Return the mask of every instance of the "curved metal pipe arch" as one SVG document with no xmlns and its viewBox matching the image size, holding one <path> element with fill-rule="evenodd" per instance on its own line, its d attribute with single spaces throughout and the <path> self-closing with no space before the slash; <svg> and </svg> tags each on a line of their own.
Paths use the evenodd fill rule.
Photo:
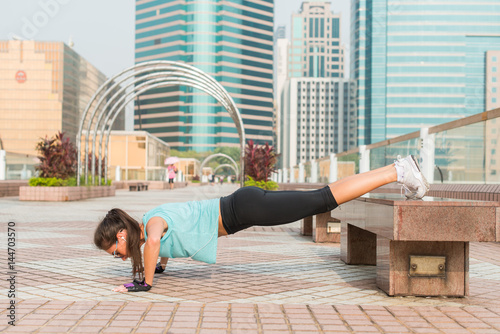
<svg viewBox="0 0 500 334">
<path fill-rule="evenodd" d="M 230 164 L 222 164 L 218 166 L 214 169 L 214 174 L 216 174 L 217 170 L 221 168 L 230 168 L 234 171 L 237 176 L 238 174 L 238 173 L 234 166 Z"/>
<path fill-rule="evenodd" d="M 133 87 L 132 95 L 135 97 L 147 91 L 147 90 L 172 85 L 170 82 L 174 82 L 185 85 L 193 85 L 193 87 L 199 89 L 212 96 L 226 109 L 231 108 L 224 99 L 217 91 L 213 91 L 211 88 L 204 85 L 198 85 L 196 81 L 192 80 L 188 80 L 182 77 L 161 77 L 154 79 L 153 78 L 158 75 L 154 75 L 151 79 Z M 92 142 L 92 152 L 96 152 L 96 138 L 98 133 L 101 133 L 99 144 L 98 162 L 98 184 L 100 184 L 101 180 L 102 143 L 104 130 L 107 124 L 109 129 L 110 129 L 116 118 L 114 116 L 110 126 L 108 123 L 109 119 L 115 110 L 118 109 L 118 113 L 121 112 L 122 108 L 118 108 L 124 99 L 126 101 L 123 105 L 124 108 L 132 100 L 126 98 L 131 95 L 122 95 L 114 104 L 112 108 L 107 112 L 103 112 L 99 113 L 97 121 L 95 123 Z M 121 92 L 117 92 L 106 104 L 103 110 L 107 110 L 110 102 L 114 100 L 114 97 L 121 94 Z M 95 158 L 92 161 L 92 183 L 94 183 L 95 167 Z M 105 114 L 106 116 L 99 132 L 98 126 L 101 122 Z M 142 78 L 134 81 L 129 85 L 134 85 L 138 81 L 142 81 Z M 157 83 L 169 83 L 165 85 L 153 85 Z M 139 91 L 142 93 L 136 94 L 135 92 Z M 141 87 L 147 87 L 144 89 Z"/>
<path fill-rule="evenodd" d="M 222 157 L 226 158 L 232 162 L 234 166 L 236 171 L 236 175 L 240 174 L 239 171 L 238 165 L 236 163 L 230 156 L 223 153 L 217 153 L 211 155 L 206 158 L 205 158 L 200 167 L 200 171 L 199 173 L 200 179 L 201 179 L 203 167 L 205 166 L 205 164 L 211 160 L 216 157 Z M 244 169 L 242 165 L 241 175 L 240 175 L 243 179 L 244 177 L 243 173 Z"/>
<path fill-rule="evenodd" d="M 103 138 L 106 138 L 105 146 L 104 150 L 106 156 L 107 151 L 112 124 L 113 124 L 119 114 L 128 103 L 132 101 L 138 96 L 151 89 L 164 87 L 173 85 L 186 84 L 186 82 L 182 81 L 170 81 L 166 80 L 168 81 L 161 82 L 145 88 L 130 95 L 124 96 L 128 98 L 122 105 L 117 105 L 111 109 L 110 113 L 108 113 L 104 125 L 103 123 L 102 133 L 106 131 L 104 137 L 102 134 L 100 138 L 99 148 L 102 148 L 102 142 Z M 108 119 L 114 110 L 114 114 L 111 122 L 107 129 L 103 129 L 107 123 Z M 101 179 L 101 173 L 102 169 L 99 162 L 99 166 L 98 170 L 99 174 L 98 181 L 100 185 Z M 201 87 L 194 85 L 193 87 L 202 90 L 206 87 Z M 99 161 L 101 161 L 101 152 L 99 149 Z M 107 165 L 106 162 L 107 158 L 105 158 L 105 167 L 107 172 Z M 107 174 L 105 172 L 105 182 L 107 182 Z M 226 104 L 219 101 L 224 106 Z M 119 108 L 115 107 L 119 106 Z"/>
<path fill-rule="evenodd" d="M 244 163 L 245 136 L 242 118 L 235 103 L 224 87 L 208 74 L 190 65 L 176 62 L 159 60 L 141 63 L 125 69 L 107 80 L 94 94 L 89 101 L 82 115 L 76 140 L 77 144 L 78 159 L 77 182 L 79 186 L 82 169 L 81 146 L 83 131 L 89 111 L 93 109 L 89 120 L 85 140 L 85 183 L 88 183 L 88 147 L 90 136 L 90 130 L 95 119 L 96 114 L 104 101 L 107 100 L 104 108 L 100 111 L 94 127 L 93 152 L 95 152 L 95 147 L 97 131 L 105 113 L 105 120 L 101 127 L 98 162 L 99 166 L 99 183 L 100 185 L 102 172 L 101 163 L 103 134 L 107 127 L 104 157 L 105 167 L 105 178 L 107 182 L 107 149 L 111 128 L 118 115 L 132 99 L 120 97 L 111 109 L 107 110 L 111 104 L 124 92 L 126 97 L 132 95 L 134 98 L 148 90 L 158 87 L 172 85 L 182 85 L 198 89 L 214 97 L 228 112 L 236 126 L 240 139 L 241 152 L 240 159 L 242 167 Z M 95 159 L 92 158 L 92 183 L 95 183 Z M 125 88 L 118 88 L 125 82 L 135 77 L 132 83 L 127 84 Z M 130 92 L 126 92 L 128 88 L 138 82 L 142 82 Z M 138 90 L 139 86 L 147 88 Z M 165 80 L 160 79 L 166 74 Z M 120 105 L 120 101 L 126 101 Z M 120 93 L 116 92 L 117 88 Z M 113 94 L 111 98 L 108 97 Z"/>
</svg>

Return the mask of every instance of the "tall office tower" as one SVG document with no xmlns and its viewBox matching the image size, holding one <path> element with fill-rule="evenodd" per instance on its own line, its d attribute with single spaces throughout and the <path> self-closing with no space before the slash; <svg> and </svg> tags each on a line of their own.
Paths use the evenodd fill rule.
<svg viewBox="0 0 500 334">
<path fill-rule="evenodd" d="M 273 88 L 273 0 L 233 0 L 229 1 L 217 0 L 187 0 L 183 1 L 171 0 L 138 0 L 136 4 L 136 44 L 135 59 L 136 63 L 154 60 L 166 60 L 182 62 L 192 65 L 211 75 L 224 86 L 236 103 L 242 116 L 247 139 L 252 139 L 258 143 L 272 142 Z M 226 110 L 216 102 L 214 98 L 198 90 L 182 86 L 173 86 L 165 88 L 152 90 L 141 96 L 135 111 L 134 127 L 148 131 L 168 143 L 172 148 L 184 151 L 188 150 L 205 151 L 221 146 L 239 146 L 239 139 L 235 125 Z"/>
<path fill-rule="evenodd" d="M 285 82 L 287 79 L 287 72 L 289 40 L 285 38 L 285 27 L 279 27 L 276 33 L 282 37 L 275 39 L 275 50 L 274 67 L 275 71 L 274 80 L 274 93 L 275 105 L 274 124 L 275 144 L 277 152 L 280 152 L 281 148 L 280 134 L 281 130 L 280 123 L 280 113 L 282 101 L 282 93 Z"/>
<path fill-rule="evenodd" d="M 279 71 L 278 67 L 283 65 L 283 59 L 286 63 L 287 52 L 289 52 L 285 48 L 285 54 L 283 54 L 283 50 L 279 50 L 279 45 L 283 45 L 285 42 L 288 46 L 288 41 L 286 38 L 286 26 L 278 26 L 274 34 L 274 61 L 273 65 L 274 77 L 273 75 L 274 81 L 273 85 L 275 100 L 279 92 L 277 88 L 278 82 L 277 76 Z M 285 73 L 285 79 L 286 77 L 286 71 Z M 280 71 L 283 72 L 283 69 Z"/>
<path fill-rule="evenodd" d="M 500 3 L 496 1 L 482 1 L 478 2 L 446 0 L 417 1 L 353 0 L 351 10 L 352 17 L 351 46 L 351 79 L 356 80 L 358 92 L 358 144 L 369 144 L 416 131 L 420 128 L 447 122 L 482 112 L 486 110 L 485 96 L 486 52 L 500 50 L 500 26 L 497 21 L 500 14 Z"/>
<path fill-rule="evenodd" d="M 282 167 L 289 167 L 294 166 L 300 163 L 327 156 L 330 154 L 345 151 L 355 147 L 356 141 L 356 112 L 355 85 L 353 81 L 337 78 L 291 78 L 286 82 L 283 92 L 283 101 L 281 114 L 287 116 L 281 118 L 281 138 L 282 148 L 281 152 Z"/>
<path fill-rule="evenodd" d="M 299 14 L 292 14 L 292 23 L 291 44 L 289 48 L 289 78 L 298 77 L 329 77 L 344 78 L 344 50 L 341 44 L 341 15 L 330 11 L 331 2 L 303 2 Z"/>
<path fill-rule="evenodd" d="M 65 132 L 66 136 L 75 144 L 80 119 L 87 104 L 94 93 L 106 80 L 106 76 L 88 62 L 71 48 L 62 42 L 50 42 L 9 40 L 0 42 L 0 79 L 2 86 L 0 93 L 0 148 L 9 152 L 31 155 L 37 155 L 35 148 L 38 141 L 46 136 L 51 137 L 59 131 Z M 124 130 L 124 119 L 123 112 L 114 123 L 113 130 Z"/>
</svg>

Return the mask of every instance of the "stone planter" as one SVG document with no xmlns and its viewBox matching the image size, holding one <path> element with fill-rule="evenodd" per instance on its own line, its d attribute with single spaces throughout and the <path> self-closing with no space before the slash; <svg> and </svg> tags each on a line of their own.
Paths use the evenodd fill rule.
<svg viewBox="0 0 500 334">
<path fill-rule="evenodd" d="M 19 196 L 19 188 L 22 186 L 27 186 L 29 181 L 25 180 L 7 180 L 5 181 L 0 181 L 0 197 L 15 196 Z"/>
<path fill-rule="evenodd" d="M 19 188 L 19 200 L 24 201 L 73 201 L 91 198 L 115 196 L 115 186 L 91 186 L 69 187 L 38 187 L 24 186 Z"/>
</svg>

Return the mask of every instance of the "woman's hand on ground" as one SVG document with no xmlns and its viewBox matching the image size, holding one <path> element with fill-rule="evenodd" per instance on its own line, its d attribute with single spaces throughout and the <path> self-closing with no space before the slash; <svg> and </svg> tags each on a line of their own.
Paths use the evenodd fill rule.
<svg viewBox="0 0 500 334">
<path fill-rule="evenodd" d="M 120 285 L 112 289 L 112 291 L 117 292 L 128 292 L 128 290 L 124 285 Z"/>
<path fill-rule="evenodd" d="M 135 280 L 131 283 L 127 283 L 120 286 L 115 287 L 112 291 L 119 292 L 133 292 L 148 291 L 150 290 L 152 286 L 146 283 L 145 283 L 144 279 L 141 281 L 134 279 Z"/>
</svg>

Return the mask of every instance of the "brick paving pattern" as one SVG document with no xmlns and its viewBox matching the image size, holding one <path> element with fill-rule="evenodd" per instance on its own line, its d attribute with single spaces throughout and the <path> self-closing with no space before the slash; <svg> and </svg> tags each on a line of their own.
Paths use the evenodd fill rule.
<svg viewBox="0 0 500 334">
<path fill-rule="evenodd" d="M 7 261 L 6 248 L 6 221 L 16 222 L 16 326 L 8 326 L 8 300 L 6 284 L 0 285 L 0 331 L 10 333 L 282 333 L 500 333 L 500 243 L 471 243 L 470 276 L 470 296 L 463 298 L 390 297 L 376 288 L 374 266 L 346 266 L 339 258 L 339 244 L 316 244 L 308 237 L 300 236 L 297 223 L 271 228 L 252 228 L 228 237 L 219 238 L 218 262 L 214 266 L 182 258 L 170 260 L 165 273 L 155 275 L 155 283 L 151 292 L 131 293 L 114 293 L 110 288 L 130 281 L 130 262 L 117 260 L 92 246 L 92 234 L 97 223 L 111 207 L 123 208 L 139 220 L 144 212 L 162 203 L 220 197 L 235 190 L 235 186 L 226 185 L 139 192 L 118 191 L 115 197 L 60 203 L 19 202 L 16 197 L 0 198 L 0 207 L 2 255 L 0 261 L 2 282 L 6 282 Z"/>
</svg>

